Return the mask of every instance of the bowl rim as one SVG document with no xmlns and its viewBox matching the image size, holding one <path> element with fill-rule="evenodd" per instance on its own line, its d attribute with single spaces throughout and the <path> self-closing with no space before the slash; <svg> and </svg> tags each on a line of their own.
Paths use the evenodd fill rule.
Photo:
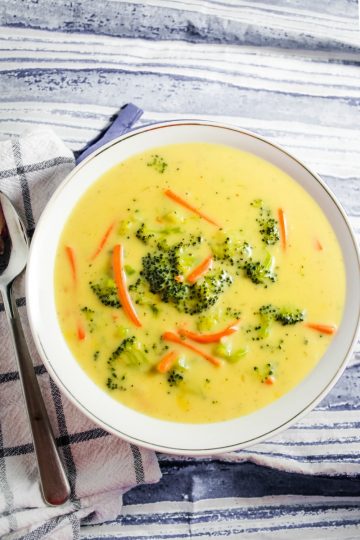
<svg viewBox="0 0 360 540">
<path fill-rule="evenodd" d="M 248 447 L 263 441 L 285 430 L 313 409 L 334 386 L 344 371 L 355 346 L 360 330 L 360 305 L 357 314 L 357 320 L 353 335 L 346 352 L 334 375 L 321 390 L 319 394 L 294 415 L 276 427 L 265 432 L 259 436 L 252 437 L 241 443 L 202 449 L 193 449 L 175 448 L 143 440 L 120 431 L 101 419 L 84 405 L 67 387 L 61 379 L 49 360 L 38 333 L 32 311 L 30 299 L 32 294 L 31 289 L 31 274 L 33 247 L 36 243 L 37 234 L 46 218 L 45 210 L 70 181 L 76 176 L 79 170 L 86 166 L 98 156 L 111 147 L 131 138 L 143 133 L 175 126 L 204 126 L 225 129 L 251 137 L 269 145 L 298 164 L 318 183 L 331 199 L 342 217 L 352 242 L 353 254 L 357 259 L 360 277 L 360 251 L 348 217 L 336 197 L 320 176 L 290 152 L 268 139 L 251 131 L 226 123 L 207 120 L 191 119 L 170 120 L 148 124 L 131 130 L 125 134 L 115 138 L 92 153 L 77 165 L 62 181 L 52 195 L 41 214 L 31 243 L 25 281 L 27 313 L 32 336 L 41 359 L 50 375 L 60 389 L 75 406 L 89 418 L 108 432 L 118 436 L 128 442 L 153 450 L 177 455 L 200 456 L 213 455 Z"/>
</svg>

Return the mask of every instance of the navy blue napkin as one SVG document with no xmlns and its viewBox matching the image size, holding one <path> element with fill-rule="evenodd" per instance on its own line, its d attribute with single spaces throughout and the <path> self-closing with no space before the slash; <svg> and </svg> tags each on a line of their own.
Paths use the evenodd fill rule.
<svg viewBox="0 0 360 540">
<path fill-rule="evenodd" d="M 89 155 L 102 146 L 114 139 L 128 132 L 136 121 L 138 121 L 143 113 L 143 110 L 130 103 L 121 108 L 119 113 L 111 124 L 94 140 L 89 143 L 76 157 L 76 164 L 78 164 Z"/>
</svg>

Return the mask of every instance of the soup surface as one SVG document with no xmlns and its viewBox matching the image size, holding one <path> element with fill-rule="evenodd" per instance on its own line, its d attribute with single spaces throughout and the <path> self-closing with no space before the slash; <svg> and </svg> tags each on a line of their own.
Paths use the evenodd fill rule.
<svg viewBox="0 0 360 540">
<path fill-rule="evenodd" d="M 59 321 L 66 341 L 73 354 L 89 376 L 116 400 L 145 414 L 168 420 L 193 423 L 221 421 L 250 413 L 274 401 L 299 383 L 314 367 L 326 350 L 341 320 L 345 293 L 345 275 L 341 252 L 332 228 L 316 203 L 295 181 L 273 165 L 251 154 L 220 145 L 193 143 L 156 148 L 119 164 L 101 177 L 83 196 L 68 219 L 59 243 L 55 267 L 55 293 Z"/>
</svg>

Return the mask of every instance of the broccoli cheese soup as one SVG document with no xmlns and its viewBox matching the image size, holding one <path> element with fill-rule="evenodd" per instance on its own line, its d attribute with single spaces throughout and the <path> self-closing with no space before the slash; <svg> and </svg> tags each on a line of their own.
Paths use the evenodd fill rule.
<svg viewBox="0 0 360 540">
<path fill-rule="evenodd" d="M 313 369 L 329 345 L 341 320 L 345 294 L 345 272 L 340 248 L 333 230 L 316 202 L 291 178 L 279 169 L 254 155 L 221 145 L 193 143 L 166 146 L 132 157 L 108 171 L 83 195 L 68 219 L 58 247 L 55 266 L 55 289 L 58 318 L 65 339 L 74 356 L 91 379 L 116 400 L 144 414 L 172 421 L 202 423 L 221 421 L 247 414 L 265 406 L 291 390 Z"/>
</svg>

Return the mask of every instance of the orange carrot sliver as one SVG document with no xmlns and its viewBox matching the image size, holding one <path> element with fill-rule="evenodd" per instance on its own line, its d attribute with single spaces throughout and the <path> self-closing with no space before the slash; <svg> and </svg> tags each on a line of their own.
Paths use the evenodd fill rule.
<svg viewBox="0 0 360 540">
<path fill-rule="evenodd" d="M 73 280 L 73 281 L 76 285 L 77 279 L 77 270 L 76 265 L 75 252 L 73 248 L 69 246 L 66 246 L 65 249 L 66 253 L 69 263 Z"/>
<path fill-rule="evenodd" d="M 86 336 L 85 331 L 81 323 L 82 322 L 79 322 L 77 328 L 77 336 L 79 341 L 80 341 L 84 340 Z"/>
<path fill-rule="evenodd" d="M 269 385 L 273 385 L 276 381 L 275 377 L 273 375 L 269 375 L 265 380 L 265 384 Z"/>
<path fill-rule="evenodd" d="M 190 274 L 187 278 L 187 279 L 190 283 L 194 283 L 201 277 L 211 269 L 213 265 L 213 259 L 211 255 L 210 255 L 195 268 Z"/>
<path fill-rule="evenodd" d="M 325 334 L 332 335 L 336 333 L 337 327 L 334 325 L 330 325 L 315 323 L 306 323 L 305 326 L 311 329 L 319 332 L 323 334 Z"/>
<path fill-rule="evenodd" d="M 278 208 L 278 216 L 280 229 L 280 233 L 282 249 L 286 251 L 287 243 L 287 226 L 286 217 L 284 212 L 282 208 Z"/>
<path fill-rule="evenodd" d="M 237 320 L 223 330 L 216 333 L 208 334 L 200 334 L 186 330 L 187 329 L 181 328 L 177 331 L 180 335 L 188 338 L 199 343 L 210 343 L 219 342 L 223 337 L 228 336 L 238 331 L 238 326 L 241 320 Z"/>
<path fill-rule="evenodd" d="M 142 325 L 138 317 L 126 286 L 126 277 L 124 269 L 124 250 L 122 244 L 118 244 L 114 246 L 113 255 L 113 264 L 114 278 L 116 285 L 118 293 L 119 299 L 125 312 L 128 317 L 137 327 L 141 327 Z"/>
<path fill-rule="evenodd" d="M 93 260 L 98 256 L 104 247 L 115 225 L 115 222 L 113 222 L 107 229 L 104 234 L 97 248 L 92 255 L 90 259 Z"/>
<path fill-rule="evenodd" d="M 156 367 L 157 371 L 161 373 L 165 373 L 169 371 L 179 355 L 176 352 L 172 350 L 165 354 Z"/>
<path fill-rule="evenodd" d="M 166 332 L 161 336 L 165 341 L 169 341 L 180 345 L 196 353 L 204 358 L 211 363 L 216 366 L 220 366 L 221 364 L 220 360 L 208 354 L 182 339 L 173 332 Z"/>
<path fill-rule="evenodd" d="M 200 210 L 172 191 L 173 190 L 168 189 L 163 193 L 169 198 L 186 208 L 217 227 L 221 226 L 214 220 L 208 216 Z"/>
<path fill-rule="evenodd" d="M 315 239 L 314 242 L 314 246 L 316 250 L 321 251 L 323 250 L 323 246 L 322 245 L 318 239 Z"/>
</svg>

